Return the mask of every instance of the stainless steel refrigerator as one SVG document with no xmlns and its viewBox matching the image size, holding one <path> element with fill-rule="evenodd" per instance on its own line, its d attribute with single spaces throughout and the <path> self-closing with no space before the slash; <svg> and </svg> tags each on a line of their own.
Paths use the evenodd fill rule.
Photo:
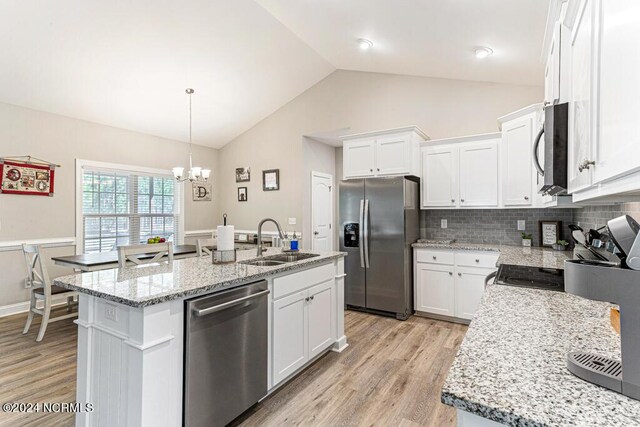
<svg viewBox="0 0 640 427">
<path fill-rule="evenodd" d="M 413 312 L 413 273 L 411 244 L 419 238 L 419 180 L 415 177 L 389 177 L 346 180 L 340 183 L 339 194 L 340 227 L 340 250 L 349 253 L 345 260 L 345 302 L 348 308 L 358 309 L 390 315 L 405 321 Z"/>
</svg>

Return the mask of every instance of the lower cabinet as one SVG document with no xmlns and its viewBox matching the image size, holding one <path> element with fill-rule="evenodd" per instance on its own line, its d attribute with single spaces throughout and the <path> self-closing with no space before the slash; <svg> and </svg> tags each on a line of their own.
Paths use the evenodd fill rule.
<svg viewBox="0 0 640 427">
<path fill-rule="evenodd" d="M 415 278 L 414 282 L 415 290 L 415 298 L 414 309 L 419 312 L 432 314 L 465 320 L 472 319 L 481 301 L 484 291 L 485 278 L 494 270 L 499 254 L 495 252 L 480 253 L 463 250 L 437 250 L 416 248 Z"/>
<path fill-rule="evenodd" d="M 335 283 L 333 278 L 312 287 L 274 300 L 272 304 L 273 320 L 273 385 L 277 384 L 302 367 L 309 361 L 324 351 L 336 341 L 335 327 L 336 317 L 336 306 Z"/>
</svg>

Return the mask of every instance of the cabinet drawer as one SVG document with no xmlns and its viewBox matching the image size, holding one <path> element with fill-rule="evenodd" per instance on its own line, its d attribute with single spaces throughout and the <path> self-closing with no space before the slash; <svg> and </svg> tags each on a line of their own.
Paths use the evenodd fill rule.
<svg viewBox="0 0 640 427">
<path fill-rule="evenodd" d="M 273 281 L 273 299 L 277 299 L 284 296 L 310 287 L 335 278 L 335 268 L 333 263 L 324 265 L 320 266 L 281 277 L 275 278 Z"/>
<path fill-rule="evenodd" d="M 454 263 L 454 252 L 451 250 L 447 250 L 429 249 L 418 248 L 416 251 L 416 262 L 421 262 L 438 264 L 453 265 Z"/>
<path fill-rule="evenodd" d="M 468 251 L 457 251 L 455 255 L 456 266 L 480 267 L 487 268 L 491 268 L 495 269 L 497 261 L 500 253 L 491 251 Z"/>
</svg>

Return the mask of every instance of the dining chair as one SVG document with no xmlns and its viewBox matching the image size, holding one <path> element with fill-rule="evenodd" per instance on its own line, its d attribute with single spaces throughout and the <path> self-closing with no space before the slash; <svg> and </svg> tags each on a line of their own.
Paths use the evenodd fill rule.
<svg viewBox="0 0 640 427">
<path fill-rule="evenodd" d="M 164 262 L 163 260 L 166 256 L 166 261 L 169 265 L 173 263 L 173 245 L 170 241 L 164 243 L 129 245 L 127 245 L 118 247 L 118 268 L 126 268 L 128 263 L 132 266 L 154 263 Z M 155 255 L 152 257 L 141 259 L 140 256 L 149 256 L 151 255 Z"/>
<path fill-rule="evenodd" d="M 30 328 L 35 313 L 42 316 L 42 320 L 36 340 L 38 343 L 43 339 L 45 332 L 49 323 L 77 316 L 78 312 L 70 313 L 71 309 L 74 304 L 74 298 L 78 293 L 52 284 L 46 267 L 42 259 L 40 248 L 38 245 L 31 245 L 23 244 L 22 248 L 27 268 L 27 285 L 30 289 L 30 301 L 29 312 L 23 334 L 27 334 Z M 52 304 L 52 297 L 63 294 L 67 295 L 67 310 L 68 314 L 51 318 L 50 315 Z M 37 305 L 38 301 L 43 301 L 43 307 L 38 309 Z"/>
<path fill-rule="evenodd" d="M 216 238 L 211 238 L 207 239 L 196 239 L 196 253 L 198 257 L 208 256 L 212 256 L 212 250 L 209 248 L 216 246 L 217 242 Z"/>
</svg>

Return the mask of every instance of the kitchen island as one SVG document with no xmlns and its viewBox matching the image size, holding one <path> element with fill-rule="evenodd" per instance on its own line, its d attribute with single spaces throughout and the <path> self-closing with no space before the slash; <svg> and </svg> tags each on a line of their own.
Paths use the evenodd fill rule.
<svg viewBox="0 0 640 427">
<path fill-rule="evenodd" d="M 567 352 L 584 350 L 620 360 L 620 338 L 610 325 L 609 314 L 610 304 L 585 299 L 567 293 L 496 285 L 489 285 L 450 370 L 441 394 L 442 402 L 458 409 L 458 426 L 492 426 L 500 424 L 515 426 L 585 426 L 589 425 L 624 426 L 640 425 L 640 402 L 582 380 L 570 373 L 566 367 Z"/>
<path fill-rule="evenodd" d="M 76 415 L 76 425 L 182 425 L 184 347 L 185 339 L 185 301 L 193 297 L 212 294 L 266 280 L 269 288 L 268 331 L 268 360 L 267 381 L 269 393 L 329 350 L 342 351 L 347 345 L 344 328 L 344 253 L 329 252 L 301 260 L 270 266 L 257 266 L 244 263 L 255 256 L 255 251 L 240 251 L 237 263 L 214 265 L 208 256 L 176 260 L 170 265 L 146 265 L 132 268 L 103 270 L 62 277 L 53 281 L 56 285 L 79 292 L 77 402 L 92 403 L 94 411 Z M 295 317 L 296 313 L 280 310 L 282 301 L 301 296 L 301 308 L 312 299 L 312 291 L 321 287 L 326 293 L 324 309 L 314 311 L 314 325 L 310 326 L 307 315 Z M 305 323 L 296 329 L 302 332 L 286 342 L 277 341 L 282 334 L 275 325 L 290 325 L 298 321 Z M 269 249 L 265 256 L 277 254 L 279 250 Z"/>
</svg>

